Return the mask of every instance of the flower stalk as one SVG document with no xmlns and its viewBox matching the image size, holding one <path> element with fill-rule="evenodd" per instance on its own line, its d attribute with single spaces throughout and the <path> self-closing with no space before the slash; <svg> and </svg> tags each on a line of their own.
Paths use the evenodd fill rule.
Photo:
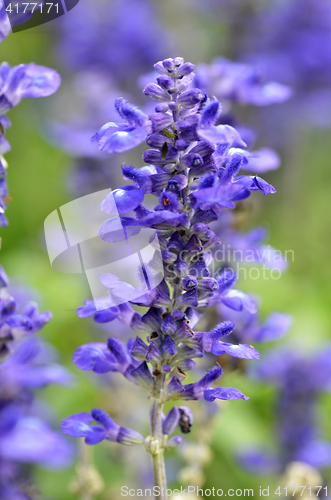
<svg viewBox="0 0 331 500">
<path fill-rule="evenodd" d="M 150 451 L 152 458 L 153 468 L 154 486 L 158 487 L 160 494 L 155 497 L 158 499 L 167 500 L 167 483 L 165 466 L 164 455 L 164 446 L 162 428 L 162 415 L 163 405 L 157 401 L 154 400 L 151 407 L 151 416 L 150 420 L 151 432 L 151 440 L 153 444 Z"/>
<path fill-rule="evenodd" d="M 156 80 L 145 87 L 144 94 L 156 103 L 155 112 L 148 115 L 122 98 L 115 100 L 115 107 L 124 122 L 119 124 L 111 122 L 104 125 L 92 139 L 103 150 L 114 153 L 127 151 L 145 141 L 150 148 L 142 154 L 146 166 L 139 169 L 128 165 L 122 167 L 124 178 L 133 182 L 111 192 L 101 204 L 101 209 L 113 217 L 104 222 L 98 233 L 103 241 L 110 243 L 127 240 L 147 227 L 155 231 L 149 243 L 154 252 L 152 259 L 138 264 L 137 273 L 143 286 L 139 289 L 109 273 L 103 274 L 99 279 L 109 293 L 108 297 L 86 302 L 77 312 L 79 317 L 94 316 L 95 322 L 106 323 L 118 319 L 142 335 L 128 341 L 126 345 L 120 339 L 109 337 L 107 344 L 91 343 L 79 347 L 72 358 L 78 367 L 98 373 L 119 372 L 130 382 L 146 389 L 152 402 L 150 414 L 150 435 L 146 439 L 139 433 L 116 424 L 101 408 L 73 415 L 63 421 L 62 430 L 71 436 L 84 437 L 87 444 L 96 444 L 105 439 L 128 445 L 143 445 L 152 456 L 155 487 L 159 488 L 157 498 L 167 500 L 164 450 L 182 443 L 182 435 L 171 436 L 178 428 L 184 435 L 191 431 L 193 420 L 190 408 L 174 405 L 165 416 L 162 407 L 168 401 L 192 401 L 202 399 L 206 401 L 248 399 L 240 390 L 230 387 L 214 387 L 214 383 L 222 376 L 222 367 L 215 365 L 197 382 L 185 383 L 188 371 L 194 369 L 197 358 L 204 358 L 206 351 L 218 356 L 225 353 L 241 359 L 259 359 L 259 353 L 253 346 L 244 344 L 235 345 L 222 340 L 236 328 L 232 321 L 223 321 L 207 332 L 194 331 L 204 309 L 222 304 L 233 310 L 256 312 L 255 304 L 246 294 L 232 288 L 236 280 L 235 272 L 226 265 L 213 277 L 209 268 L 213 260 L 213 250 L 221 241 L 208 224 L 221 218 L 226 210 L 235 208 L 235 203 L 249 197 L 252 191 L 260 191 L 264 194 L 276 192 L 273 187 L 258 176 L 238 175 L 240 168 L 248 162 L 249 153 L 243 150 L 246 146 L 238 131 L 231 126 L 219 123 L 220 103 L 192 85 L 194 65 L 179 57 L 158 62 L 154 67 L 159 74 Z M 158 203 L 152 212 L 143 204 L 146 194 L 156 196 Z M 132 304 L 145 308 L 142 315 L 132 308 Z M 119 214 L 114 219 L 114 206 Z"/>
</svg>

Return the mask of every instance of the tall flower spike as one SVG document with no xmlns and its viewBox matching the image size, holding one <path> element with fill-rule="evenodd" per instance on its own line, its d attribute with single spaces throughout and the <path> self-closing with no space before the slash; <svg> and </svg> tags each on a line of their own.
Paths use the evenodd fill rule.
<svg viewBox="0 0 331 500">
<path fill-rule="evenodd" d="M 241 170 L 247 163 L 246 145 L 237 130 L 228 124 L 219 124 L 220 104 L 215 98 L 211 99 L 200 89 L 192 87 L 194 65 L 177 56 L 158 62 L 154 67 L 159 76 L 145 86 L 144 94 L 156 103 L 154 112 L 147 115 L 120 97 L 114 104 L 125 124 L 108 123 L 92 138 L 101 148 L 111 153 L 127 150 L 144 141 L 151 147 L 142 154 L 147 165 L 139 170 L 132 166 L 122 168 L 124 176 L 132 181 L 132 185 L 120 188 L 102 202 L 102 208 L 111 216 L 99 230 L 100 237 L 107 242 L 117 241 L 118 228 L 126 227 L 126 238 L 136 234 L 144 227 L 155 228 L 159 239 L 164 267 L 164 279 L 157 287 L 149 289 L 143 296 L 129 300 L 130 286 L 111 273 L 100 276 L 102 284 L 108 288 L 111 296 L 121 297 L 123 304 L 111 312 L 108 301 L 104 301 L 105 316 L 121 318 L 120 309 L 125 304 L 127 313 L 121 317 L 125 325 L 129 315 L 132 328 L 148 335 L 144 340 L 139 337 L 126 348 L 116 339 L 108 338 L 108 344 L 93 344 L 81 346 L 74 356 L 75 363 L 83 369 L 99 372 L 119 372 L 127 379 L 145 388 L 152 401 L 150 416 L 150 434 L 145 441 L 146 450 L 152 454 L 155 485 L 164 488 L 160 498 L 167 499 L 163 450 L 180 443 L 179 437 L 167 438 L 178 426 L 184 434 L 190 432 L 193 420 L 189 407 L 173 407 L 165 417 L 162 406 L 169 401 L 202 399 L 206 401 L 248 399 L 239 389 L 213 386 L 222 375 L 221 367 L 215 366 L 196 382 L 186 383 L 186 371 L 194 369 L 196 361 L 209 351 L 220 357 L 224 353 L 244 359 L 256 359 L 260 356 L 254 347 L 244 344 L 235 345 L 221 341 L 224 335 L 230 334 L 236 326 L 230 322 L 223 322 L 207 332 L 194 332 L 203 308 L 222 304 L 232 310 L 256 313 L 256 303 L 242 291 L 232 289 L 237 275 L 226 267 L 213 277 L 209 268 L 213 261 L 211 250 L 221 242 L 208 224 L 219 219 L 238 202 L 247 199 L 253 191 L 260 190 L 264 195 L 275 191 L 266 181 L 254 176 L 241 175 Z M 90 439 L 92 444 L 106 438 L 108 421 L 98 419 L 92 411 L 92 417 L 86 413 L 67 418 L 63 424 L 66 432 Z M 88 301 L 77 313 L 81 317 L 100 314 Z M 153 211 L 144 206 L 145 194 L 156 196 L 156 203 Z M 143 315 L 133 312 L 130 304 L 136 304 L 147 309 Z M 133 209 L 136 214 L 131 217 L 124 215 Z M 101 425 L 91 427 L 92 419 Z M 114 218 L 115 207 L 121 218 Z"/>
</svg>

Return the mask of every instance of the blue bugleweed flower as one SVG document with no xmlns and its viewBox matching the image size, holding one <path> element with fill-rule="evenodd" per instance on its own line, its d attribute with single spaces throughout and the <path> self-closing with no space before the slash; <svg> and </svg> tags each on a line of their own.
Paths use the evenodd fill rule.
<svg viewBox="0 0 331 500">
<path fill-rule="evenodd" d="M 313 353 L 308 356 L 300 353 L 295 349 L 280 348 L 268 353 L 252 373 L 254 377 L 266 382 L 274 383 L 278 391 L 278 398 L 276 410 L 277 418 L 275 432 L 279 450 L 251 448 L 239 454 L 240 463 L 251 472 L 258 474 L 264 474 L 277 473 L 285 468 L 288 463 L 295 461 L 304 462 L 318 469 L 328 467 L 331 463 L 331 443 L 320 438 L 318 414 L 318 402 L 322 392 L 329 392 L 331 387 L 331 347 L 327 345 L 321 350 Z"/>
<path fill-rule="evenodd" d="M 163 415 L 163 405 L 169 401 L 203 400 L 207 401 L 249 399 L 237 388 L 215 386 L 222 374 L 221 366 L 214 366 L 197 381 L 188 372 L 193 369 L 197 360 L 209 352 L 217 356 L 225 354 L 241 359 L 259 359 L 259 353 L 253 346 L 246 344 L 237 345 L 223 341 L 223 337 L 235 331 L 235 324 L 229 321 L 222 322 L 206 332 L 194 330 L 206 307 L 221 305 L 235 311 L 246 311 L 253 316 L 257 313 L 255 301 L 241 291 L 233 288 L 236 278 L 235 272 L 226 265 L 213 276 L 210 269 L 213 259 L 213 251 L 221 242 L 210 226 L 254 191 L 260 191 L 264 194 L 274 193 L 275 189 L 258 175 L 263 169 L 258 163 L 256 173 L 252 161 L 251 168 L 256 175 L 243 175 L 241 171 L 249 162 L 250 154 L 244 149 L 246 145 L 238 131 L 232 125 L 219 123 L 221 108 L 217 98 L 210 98 L 200 89 L 192 87 L 194 65 L 177 57 L 158 62 L 154 67 L 159 75 L 155 81 L 146 85 L 143 93 L 156 103 L 154 112 L 146 114 L 122 98 L 116 100 L 115 107 L 123 122 L 119 124 L 107 123 L 91 140 L 110 153 L 126 151 L 145 141 L 150 148 L 143 153 L 145 166 L 139 169 L 131 165 L 123 166 L 123 175 L 132 183 L 117 189 L 102 202 L 101 209 L 111 216 L 101 227 L 98 233 L 103 241 L 111 243 L 125 240 L 139 233 L 143 227 L 155 229 L 160 250 L 138 273 L 146 282 L 145 290 L 139 294 L 133 285 L 123 282 L 115 274 L 107 273 L 100 275 L 101 284 L 109 291 L 109 297 L 86 302 L 77 311 L 79 317 L 94 316 L 96 322 L 106 323 L 117 319 L 139 333 L 136 339 L 124 343 L 115 338 L 109 338 L 107 343 L 91 343 L 80 346 L 74 355 L 74 363 L 80 368 L 98 373 L 117 372 L 133 383 L 147 390 L 152 403 L 151 416 L 151 435 L 144 440 L 139 434 L 139 443 L 143 442 L 158 464 L 154 470 L 160 467 L 159 458 L 165 448 L 181 443 L 181 437 L 167 438 L 179 427 L 184 434 L 190 430 L 193 420 L 188 408 L 174 406 L 167 415 Z M 85 437 L 87 444 L 95 444 L 105 438 L 125 444 L 134 444 L 131 438 L 133 431 L 121 428 L 100 410 L 92 410 L 91 415 L 85 412 L 64 419 L 62 430 L 69 435 Z M 153 284 L 153 271 L 163 269 L 163 280 Z M 149 204 L 147 209 L 145 195 L 154 195 L 156 202 L 154 208 Z M 132 305 L 146 308 L 138 313 Z"/>
</svg>

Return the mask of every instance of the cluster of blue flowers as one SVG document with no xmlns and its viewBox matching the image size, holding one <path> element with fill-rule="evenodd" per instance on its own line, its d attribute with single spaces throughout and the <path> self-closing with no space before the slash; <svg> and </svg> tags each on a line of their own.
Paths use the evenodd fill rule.
<svg viewBox="0 0 331 500">
<path fill-rule="evenodd" d="M 0 497 L 4 499 L 23 500 L 30 498 L 31 486 L 31 471 L 23 465 L 37 463 L 44 467 L 55 468 L 68 466 L 73 459 L 73 449 L 60 433 L 53 430 L 49 422 L 50 412 L 36 395 L 34 391 L 53 383 L 67 385 L 72 382 L 72 377 L 62 366 L 57 363 L 55 351 L 45 344 L 34 334 L 43 328 L 50 320 L 52 316 L 50 312 L 39 313 L 37 304 L 33 302 L 24 303 L 16 297 L 23 294 L 18 290 L 10 290 L 8 277 L 0 265 L 0 452 Z M 31 63 L 12 67 L 4 61 L 0 66 L 0 226 L 8 226 L 8 221 L 5 215 L 8 193 L 6 174 L 7 170 L 7 163 L 3 156 L 11 148 L 5 137 L 5 133 L 10 124 L 6 114 L 24 98 L 36 98 L 51 95 L 57 90 L 60 84 L 60 77 L 54 70 Z M 3 1 L 0 0 L 0 41 L 4 40 L 11 30 Z"/>
<path fill-rule="evenodd" d="M 1 372 L 0 387 L 0 477 L 0 498 L 27 499 L 30 482 L 30 476 L 20 464 L 37 463 L 44 467 L 55 468 L 68 466 L 73 458 L 73 450 L 58 432 L 54 431 L 48 422 L 50 412 L 44 408 L 42 401 L 35 397 L 35 390 L 53 384 L 69 385 L 72 381 L 72 377 L 55 359 L 55 352 L 33 334 L 42 329 L 51 319 L 51 312 L 38 313 L 37 303 L 31 302 L 22 305 L 13 297 L 8 288 L 9 283 L 5 272 L 0 265 L 0 368 Z"/>
<path fill-rule="evenodd" d="M 154 67 L 159 75 L 156 80 L 145 87 L 144 94 L 156 103 L 155 111 L 148 115 L 122 98 L 116 100 L 115 107 L 124 122 L 105 124 L 92 139 L 103 150 L 113 153 L 127 151 L 145 141 L 152 148 L 145 151 L 143 158 L 147 166 L 139 169 L 132 166 L 122 166 L 123 176 L 133 184 L 121 187 L 109 194 L 100 207 L 112 215 L 114 199 L 124 232 L 122 239 L 135 235 L 143 228 L 156 229 L 164 270 L 164 279 L 155 288 L 150 282 L 149 291 L 137 299 L 110 308 L 100 302 L 89 301 L 77 310 L 80 317 L 94 316 L 96 322 L 105 323 L 117 318 L 145 335 L 144 339 L 138 336 L 125 345 L 119 339 L 109 338 L 107 344 L 93 343 L 80 346 L 74 356 L 74 363 L 83 370 L 91 370 L 97 373 L 118 372 L 130 381 L 146 389 L 153 402 L 151 414 L 151 436 L 145 439 L 135 432 L 115 424 L 103 410 L 97 409 L 68 417 L 62 424 L 62 430 L 69 435 L 85 437 L 87 444 L 94 444 L 104 439 L 130 445 L 144 443 L 156 462 L 168 445 L 179 444 L 181 437 L 167 438 L 179 427 L 184 433 L 189 431 L 193 419 L 187 407 L 173 407 L 165 418 L 162 413 L 164 403 L 175 400 L 184 401 L 203 399 L 209 402 L 220 400 L 248 399 L 240 390 L 229 387 L 212 387 L 222 374 L 221 366 L 214 366 L 198 382 L 186 383 L 187 372 L 195 367 L 194 358 L 202 358 L 207 351 L 219 356 L 226 353 L 237 358 L 259 359 L 258 351 L 252 346 L 245 344 L 235 345 L 222 340 L 236 328 L 232 321 L 224 321 L 206 332 L 193 331 L 201 315 L 207 307 L 222 304 L 233 310 L 256 312 L 255 304 L 243 291 L 232 289 L 236 279 L 234 271 L 225 265 L 214 278 L 208 268 L 213 259 L 212 251 L 221 241 L 208 224 L 218 220 L 225 209 L 234 209 L 236 203 L 249 197 L 252 191 L 260 191 L 264 194 L 274 193 L 275 189 L 258 175 L 241 175 L 240 169 L 250 162 L 250 154 L 244 149 L 246 145 L 236 129 L 226 124 L 218 124 L 222 106 L 216 98 L 210 98 L 200 89 L 192 87 L 194 65 L 179 57 L 158 62 Z M 132 289 L 131 285 L 122 282 L 113 274 L 106 274 L 101 277 L 102 284 L 107 287 L 111 297 L 122 297 Z M 119 240 L 118 218 L 110 218 L 100 227 L 99 234 L 106 243 Z M 157 197 L 158 201 L 152 212 L 143 204 L 146 193 Z M 158 264 L 156 255 L 149 264 L 140 270 L 148 281 L 150 268 Z M 131 303 L 147 308 L 144 314 L 136 313 Z M 126 215 L 134 210 L 134 216 Z"/>
<path fill-rule="evenodd" d="M 34 334 L 43 328 L 51 319 L 51 312 L 39 313 L 35 302 L 29 302 L 22 306 L 13 298 L 8 288 L 8 278 L 0 265 L 0 368 L 1 372 L 0 385 L 0 494 L 1 498 L 24 499 L 24 491 L 28 491 L 30 477 L 19 464 L 37 463 L 45 467 L 55 468 L 69 466 L 73 456 L 73 450 L 58 432 L 54 431 L 48 422 L 47 412 L 42 402 L 35 398 L 35 390 L 53 383 L 67 385 L 72 382 L 71 376 L 62 366 L 55 362 L 53 350 L 40 341 Z"/>
</svg>

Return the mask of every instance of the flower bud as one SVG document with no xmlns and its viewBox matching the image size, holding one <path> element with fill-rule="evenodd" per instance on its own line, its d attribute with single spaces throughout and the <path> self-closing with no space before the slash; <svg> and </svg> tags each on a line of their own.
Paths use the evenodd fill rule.
<svg viewBox="0 0 331 500">
<path fill-rule="evenodd" d="M 175 144 L 176 149 L 180 151 L 184 151 L 189 146 L 189 142 L 184 139 L 178 139 Z"/>
<path fill-rule="evenodd" d="M 189 290 L 193 289 L 197 287 L 198 283 L 197 279 L 194 276 L 188 275 L 184 277 L 182 281 L 182 288 L 185 290 Z"/>
<path fill-rule="evenodd" d="M 173 59 L 173 60 L 175 67 L 179 67 L 183 65 L 184 61 L 184 58 L 182 57 L 177 57 Z"/>
<path fill-rule="evenodd" d="M 218 283 L 216 279 L 212 278 L 204 278 L 200 280 L 198 286 L 199 290 L 206 291 L 216 291 L 218 288 Z"/>
<path fill-rule="evenodd" d="M 168 102 L 171 99 L 168 93 L 163 90 L 160 86 L 154 83 L 150 83 L 144 88 L 143 92 L 146 96 L 155 101 L 164 101 Z"/>
<path fill-rule="evenodd" d="M 178 425 L 181 413 L 177 406 L 174 406 L 168 413 L 163 422 L 163 434 L 168 435 L 170 435 L 174 433 Z"/>
<path fill-rule="evenodd" d="M 167 446 L 172 448 L 176 447 L 181 444 L 182 444 L 183 440 L 182 436 L 176 435 L 177 436 L 173 436 L 167 443 Z"/>
<path fill-rule="evenodd" d="M 205 95 L 201 90 L 197 89 L 190 89 L 192 90 L 188 90 L 179 96 L 178 101 L 179 104 L 185 108 L 190 108 L 194 106 L 200 102 L 205 98 Z"/>
<path fill-rule="evenodd" d="M 178 68 L 177 73 L 177 74 L 181 76 L 185 76 L 190 74 L 194 71 L 195 65 L 192 63 L 188 62 L 183 64 Z"/>
<path fill-rule="evenodd" d="M 187 153 L 189 154 L 183 156 L 182 158 L 182 162 L 184 163 L 186 167 L 191 168 L 195 168 L 200 166 L 203 164 L 203 160 L 201 156 L 199 154 L 193 153 Z"/>
<path fill-rule="evenodd" d="M 155 106 L 155 110 L 158 114 L 159 112 L 163 113 L 166 112 L 169 108 L 169 106 L 168 105 L 164 103 L 160 103 Z"/>
<path fill-rule="evenodd" d="M 175 84 L 173 79 L 170 76 L 166 75 L 162 75 L 157 78 L 157 82 L 161 88 L 167 91 L 171 89 L 173 89 Z"/>
<path fill-rule="evenodd" d="M 163 66 L 168 72 L 172 72 L 173 71 L 175 67 L 174 60 L 171 58 L 167 58 L 169 59 L 165 59 L 162 64 L 163 64 Z"/>
</svg>

